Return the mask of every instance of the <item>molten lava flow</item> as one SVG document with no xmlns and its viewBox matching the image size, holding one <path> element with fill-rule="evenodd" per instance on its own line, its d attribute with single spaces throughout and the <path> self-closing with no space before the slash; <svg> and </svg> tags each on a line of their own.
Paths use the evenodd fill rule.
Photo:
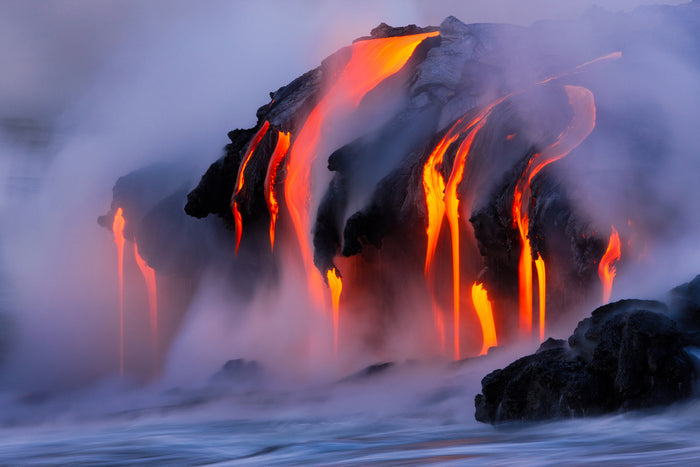
<svg viewBox="0 0 700 467">
<path fill-rule="evenodd" d="M 329 287 L 331 291 L 333 320 L 334 341 L 334 353 L 337 354 L 338 348 L 339 313 L 339 302 L 342 289 L 342 280 L 336 268 L 333 268 L 327 271 L 327 278 Z"/>
<path fill-rule="evenodd" d="M 452 171 L 444 192 L 444 206 L 443 211 L 447 216 L 450 229 L 452 244 L 453 286 L 454 354 L 455 361 L 460 358 L 460 267 L 459 210 L 459 201 L 457 189 L 463 178 L 467 159 L 476 135 L 486 123 L 488 116 L 493 108 L 505 100 L 509 95 L 494 102 L 478 113 L 465 127 L 465 131 L 471 128 L 470 132 L 459 146 L 455 158 Z"/>
<path fill-rule="evenodd" d="M 532 328 L 532 254 L 529 238 L 529 222 L 530 186 L 533 179 L 541 170 L 549 164 L 564 157 L 586 139 L 595 126 L 596 111 L 593 95 L 588 89 L 581 87 L 568 85 L 564 87 L 573 111 L 573 116 L 568 126 L 559 136 L 556 142 L 541 152 L 532 156 L 522 176 L 518 181 L 515 188 L 513 208 L 513 216 L 520 235 L 521 243 L 521 255 L 519 265 L 519 314 L 520 332 L 524 335 L 530 335 Z M 540 267 L 542 271 L 539 289 L 542 293 L 540 300 L 540 323 L 544 320 L 545 305 L 544 288 L 544 262 Z"/>
<path fill-rule="evenodd" d="M 279 208 L 276 188 L 277 174 L 288 151 L 290 146 L 290 132 L 279 132 L 278 133 L 278 140 L 268 166 L 264 184 L 265 197 L 270 215 L 270 236 L 271 250 L 274 250 L 275 230 L 276 222 L 279 212 Z"/>
<path fill-rule="evenodd" d="M 232 212 L 234 216 L 236 232 L 236 255 L 238 251 L 242 234 L 242 218 L 236 200 L 236 195 L 240 192 L 243 187 L 245 182 L 244 175 L 247 165 L 260 142 L 269 128 L 269 122 L 265 121 L 262 126 L 254 136 L 239 167 L 235 186 L 231 201 Z"/>
<path fill-rule="evenodd" d="M 424 272 L 428 284 L 432 289 L 432 265 L 446 209 L 444 198 L 445 182 L 441 169 L 445 153 L 452 143 L 457 140 L 463 128 L 465 120 L 464 116 L 454 124 L 433 150 L 427 160 L 423 172 L 423 185 L 426 202 L 426 209 L 428 224 L 426 229 L 427 237 L 427 246 Z M 439 334 L 442 350 L 445 351 L 445 330 L 443 312 L 433 298 L 433 311 L 435 327 Z M 455 354 L 458 354 L 459 345 L 458 326 L 458 321 L 455 327 Z"/>
<path fill-rule="evenodd" d="M 125 222 L 122 208 L 118 208 L 115 214 L 113 222 L 113 231 L 118 250 L 118 277 L 119 299 L 119 311 L 120 333 L 120 375 L 123 376 L 124 372 L 124 311 L 123 288 L 123 255 L 125 239 L 124 236 L 124 230 Z"/>
<path fill-rule="evenodd" d="M 311 112 L 296 138 L 287 158 L 287 173 L 285 185 L 285 198 L 299 243 L 312 294 L 318 303 L 322 302 L 323 290 L 320 276 L 313 266 L 310 235 L 309 213 L 311 200 L 311 167 L 317 156 L 322 132 L 328 129 L 324 127 L 329 117 L 337 117 L 355 109 L 366 94 L 386 78 L 398 72 L 406 63 L 420 43 L 427 38 L 438 35 L 438 31 L 422 34 L 367 40 L 354 43 L 351 47 L 351 57 L 335 83 Z"/>
<path fill-rule="evenodd" d="M 539 336 L 540 342 L 544 342 L 545 328 L 545 320 L 546 298 L 546 279 L 545 264 L 541 254 L 535 261 L 535 268 L 537 273 L 538 283 L 538 293 L 539 315 Z"/>
<path fill-rule="evenodd" d="M 460 359 L 459 325 L 460 321 L 460 289 L 459 232 L 458 221 L 459 201 L 457 195 L 457 187 L 462 181 L 466 160 L 475 136 L 486 122 L 486 118 L 494 107 L 504 101 L 508 95 L 489 105 L 468 121 L 465 115 L 455 122 L 429 155 L 423 170 L 423 185 L 426 201 L 426 208 L 428 223 L 426 230 L 427 238 L 427 247 L 424 271 L 427 282 L 432 285 L 432 265 L 444 217 L 446 212 L 451 229 L 453 262 L 453 308 L 454 330 L 454 359 Z M 459 147 L 449 180 L 446 185 L 441 169 L 446 151 L 463 133 L 472 130 Z M 433 311 L 436 328 L 441 331 L 441 342 L 444 342 L 444 323 L 442 323 L 442 313 L 433 300 Z"/>
<path fill-rule="evenodd" d="M 481 325 L 483 338 L 482 347 L 479 355 L 485 355 L 490 347 L 498 346 L 492 307 L 487 292 L 483 285 L 475 282 L 472 287 L 472 301 Z"/>
<path fill-rule="evenodd" d="M 158 318 L 157 299 L 156 278 L 154 269 L 149 266 L 142 258 L 139 254 L 137 244 L 134 242 L 134 255 L 138 266 L 144 278 L 147 290 L 152 338 L 153 359 L 157 359 L 158 337 Z"/>
<path fill-rule="evenodd" d="M 613 281 L 616 274 L 616 269 L 614 265 L 621 257 L 621 246 L 618 233 L 614 227 L 611 227 L 612 231 L 607 248 L 600 262 L 598 269 L 598 273 L 603 286 L 603 303 L 605 304 L 609 302 L 611 294 Z"/>
<path fill-rule="evenodd" d="M 446 209 L 444 200 L 445 182 L 441 169 L 445 153 L 451 144 L 458 139 L 464 124 L 464 117 L 455 123 L 432 151 L 424 166 L 423 175 L 423 185 L 426 201 L 426 208 L 428 224 L 426 230 L 428 240 L 427 245 L 425 265 L 425 276 L 429 275 Z"/>
</svg>

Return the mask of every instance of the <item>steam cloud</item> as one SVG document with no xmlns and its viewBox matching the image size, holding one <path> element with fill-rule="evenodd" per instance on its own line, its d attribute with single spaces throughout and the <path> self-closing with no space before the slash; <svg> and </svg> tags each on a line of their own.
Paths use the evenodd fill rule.
<svg viewBox="0 0 700 467">
<path fill-rule="evenodd" d="M 476 8 L 455 0 L 427 3 L 398 1 L 379 2 L 301 2 L 212 2 L 196 6 L 183 2 L 6 2 L 0 5 L 0 128 L 0 166 L 3 191 L 0 195 L 0 304 L 16 324 L 15 346 L 0 374 L 0 382 L 7 387 L 31 390 L 78 386 L 114 373 L 116 336 L 115 306 L 116 260 L 111 237 L 94 222 L 111 200 L 110 188 L 119 176 L 160 161 L 200 175 L 220 152 L 228 129 L 254 125 L 254 109 L 266 101 L 267 93 L 317 65 L 323 58 L 380 23 L 436 25 L 451 14 L 466 22 L 496 21 L 529 24 L 535 20 L 571 18 L 581 14 L 592 2 L 566 7 L 556 0 L 529 3 L 500 1 Z M 615 134 L 601 135 L 585 149 L 590 159 L 565 158 L 557 167 L 577 203 L 601 221 L 600 230 L 622 216 L 626 198 L 642 196 L 649 200 L 649 213 L 637 213 L 646 223 L 639 231 L 648 232 L 648 265 L 642 270 L 621 273 L 616 294 L 643 296 L 659 293 L 695 274 L 700 253 L 692 234 L 700 227 L 700 211 L 693 204 L 700 196 L 694 179 L 698 172 L 698 145 L 694 130 L 700 111 L 692 103 L 700 76 L 692 50 L 675 53 L 653 47 L 642 48 L 658 71 L 653 77 L 625 72 L 605 74 L 604 78 L 626 83 L 623 94 L 602 98 L 611 108 L 599 110 L 610 119 L 630 117 L 639 108 L 658 116 L 656 122 L 640 121 L 638 144 L 658 147 L 658 159 L 639 162 L 637 147 L 621 146 Z M 267 354 L 245 353 L 258 345 L 266 333 L 294 335 L 292 311 L 270 297 L 255 296 L 251 307 L 270 310 L 278 325 L 270 332 L 266 315 L 250 315 L 242 322 L 226 317 L 227 310 L 244 308 L 218 293 L 217 280 L 205 280 L 196 294 L 165 372 L 174 380 L 206 376 L 226 358 L 237 355 L 274 361 L 285 357 L 285 342 L 276 341 Z M 594 31 L 567 31 L 569 47 L 597 49 Z M 606 4 L 609 9 L 627 9 L 645 2 L 620 0 Z M 298 300 L 293 283 L 281 278 L 286 299 Z M 672 23 L 661 26 L 671 35 L 680 34 Z M 349 213 L 367 200 L 352 198 Z M 373 186 L 380 174 L 371 174 L 366 183 Z M 134 276 L 130 289 L 138 290 L 140 278 Z M 202 367 L 196 376 L 182 367 Z"/>
</svg>

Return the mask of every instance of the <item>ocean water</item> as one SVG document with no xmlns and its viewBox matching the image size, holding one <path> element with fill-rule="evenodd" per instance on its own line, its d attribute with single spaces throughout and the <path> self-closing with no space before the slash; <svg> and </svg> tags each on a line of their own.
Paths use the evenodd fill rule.
<svg viewBox="0 0 700 467">
<path fill-rule="evenodd" d="M 476 422 L 473 417 L 474 372 L 467 369 L 422 369 L 398 370 L 356 381 L 288 385 L 284 390 L 279 382 L 219 384 L 188 388 L 165 388 L 156 384 L 146 388 L 129 387 L 111 381 L 70 395 L 5 397 L 0 432 L 0 465 L 417 465 L 691 465 L 700 463 L 700 401 L 694 400 L 658 410 L 538 423 L 509 424 L 496 427 Z"/>
</svg>

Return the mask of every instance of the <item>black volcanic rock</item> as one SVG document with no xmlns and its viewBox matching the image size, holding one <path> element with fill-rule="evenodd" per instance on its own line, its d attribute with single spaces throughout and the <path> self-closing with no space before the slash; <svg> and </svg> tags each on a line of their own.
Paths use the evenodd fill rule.
<svg viewBox="0 0 700 467">
<path fill-rule="evenodd" d="M 681 327 L 685 329 L 700 330 L 700 274 L 690 282 L 679 286 L 671 290 L 669 300 L 674 317 Z"/>
<path fill-rule="evenodd" d="M 522 358 L 503 369 L 492 372 L 482 380 L 482 394 L 477 395 L 475 401 L 476 410 L 475 417 L 478 421 L 492 423 L 539 420 L 552 418 L 591 415 L 664 405 L 690 397 L 696 373 L 692 359 L 684 349 L 687 340 L 674 321 L 667 315 L 668 311 L 664 303 L 639 300 L 625 300 L 603 306 L 595 310 L 590 317 L 581 321 L 568 341 L 548 339 L 536 353 Z"/>
<path fill-rule="evenodd" d="M 235 185 L 238 169 L 249 141 L 257 131 L 257 127 L 250 129 L 237 129 L 227 133 L 231 142 L 225 148 L 225 155 L 210 166 L 203 176 L 198 186 L 187 195 L 187 202 L 184 209 L 188 215 L 198 218 L 205 218 L 209 213 L 218 215 L 229 225 L 233 225 L 233 216 L 230 209 L 230 201 Z"/>
</svg>

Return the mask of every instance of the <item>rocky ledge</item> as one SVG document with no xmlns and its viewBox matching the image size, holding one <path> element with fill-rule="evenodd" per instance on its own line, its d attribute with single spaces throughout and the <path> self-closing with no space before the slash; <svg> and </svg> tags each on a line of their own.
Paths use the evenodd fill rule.
<svg viewBox="0 0 700 467">
<path fill-rule="evenodd" d="M 493 371 L 482 380 L 482 394 L 476 395 L 476 420 L 493 424 L 510 421 L 531 421 L 555 418 L 595 415 L 665 405 L 690 397 L 698 374 L 697 360 L 688 353 L 688 347 L 699 346 L 698 329 L 694 326 L 700 316 L 700 275 L 691 282 L 675 288 L 670 295 L 669 306 L 658 301 L 624 300 L 603 306 L 595 310 L 590 317 L 580 321 L 568 341 L 551 339 L 545 341 L 535 353 L 521 358 L 502 369 Z"/>
</svg>

